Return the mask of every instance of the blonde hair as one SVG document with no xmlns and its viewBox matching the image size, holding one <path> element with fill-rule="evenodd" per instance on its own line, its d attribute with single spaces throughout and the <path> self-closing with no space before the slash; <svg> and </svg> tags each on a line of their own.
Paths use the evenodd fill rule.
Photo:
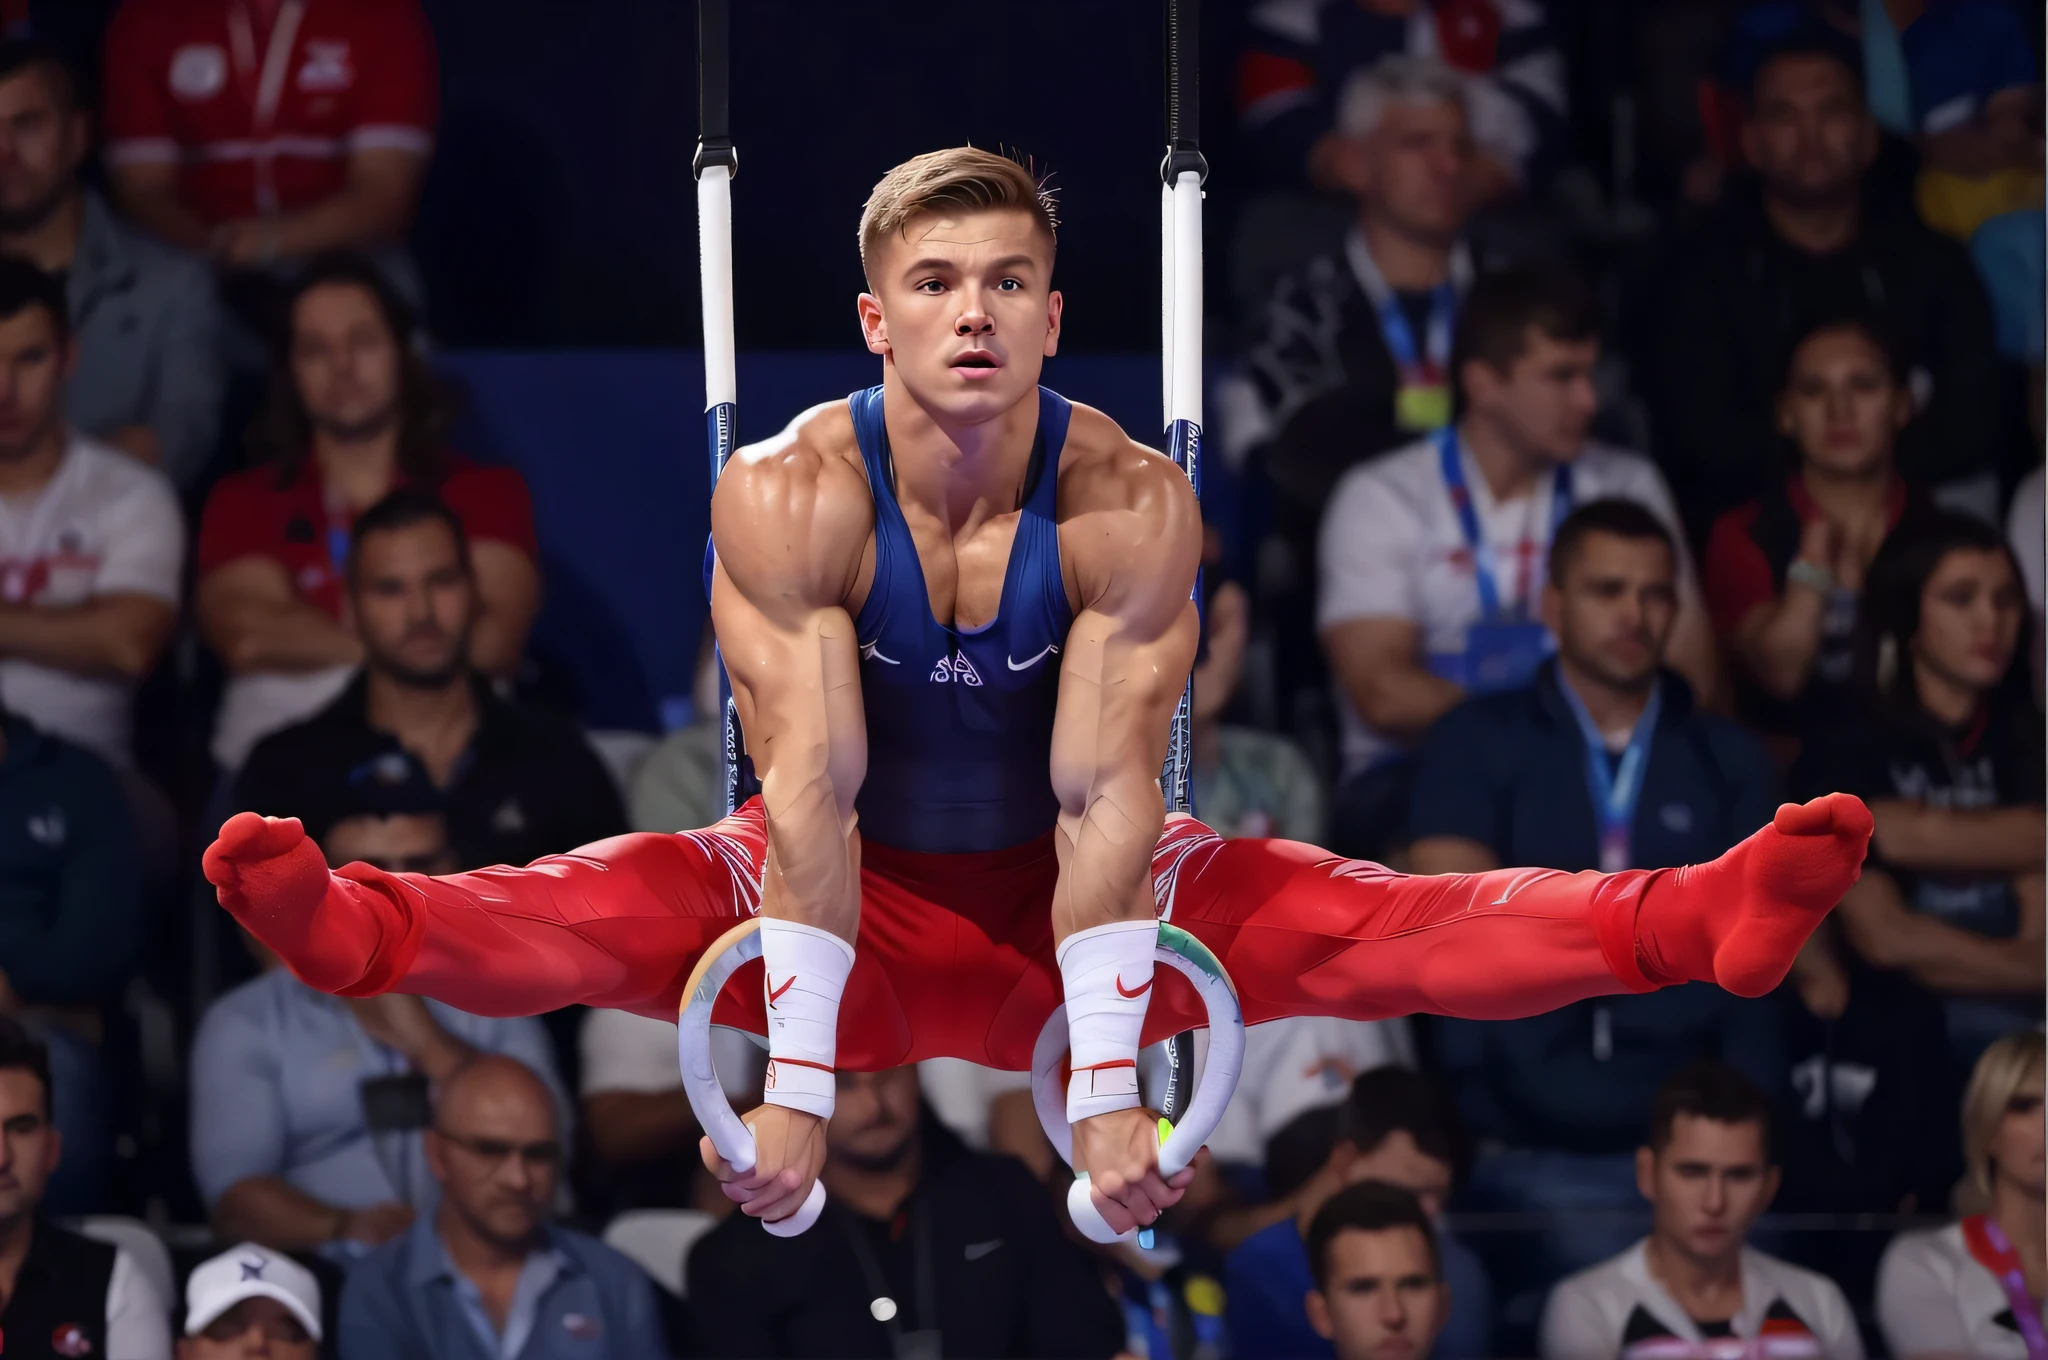
<svg viewBox="0 0 2048 1360">
<path fill-rule="evenodd" d="M 1007 156 L 967 146 L 921 154 L 891 169 L 875 186 L 863 209 L 859 231 L 862 265 L 872 284 L 872 256 L 884 238 L 901 233 L 913 219 L 931 213 L 1018 209 L 1030 213 L 1051 241 L 1056 241 L 1057 214 L 1054 197 L 1028 166 Z"/>
<path fill-rule="evenodd" d="M 1977 1061 L 1967 1085 L 1962 1108 L 1962 1136 L 1966 1168 L 1964 1195 L 1975 1209 L 1989 1206 L 1993 1172 L 1991 1148 L 2011 1100 L 2031 1079 L 2038 1086 L 2044 1080 L 2044 1065 L 2048 1065 L 2048 1043 L 2039 1029 L 2011 1033 L 1994 1042 Z"/>
</svg>

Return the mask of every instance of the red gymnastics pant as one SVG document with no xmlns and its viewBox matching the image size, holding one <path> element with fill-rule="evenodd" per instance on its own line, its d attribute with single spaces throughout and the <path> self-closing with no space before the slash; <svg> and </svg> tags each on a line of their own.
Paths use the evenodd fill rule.
<svg viewBox="0 0 2048 1360">
<path fill-rule="evenodd" d="M 1191 817 L 1170 819 L 1152 861 L 1159 913 L 1209 946 L 1235 981 L 1248 1024 L 1298 1014 L 1369 1020 L 1424 1011 L 1491 1020 L 1533 1015 L 1584 998 L 1701 979 L 1755 995 L 1777 984 L 1804 939 L 1854 878 L 1869 837 L 1870 815 L 1854 799 L 1839 796 L 1780 811 L 1777 821 L 1708 866 L 1610 875 L 1527 870 L 1415 878 L 1288 840 L 1225 840 Z M 341 995 L 416 992 L 481 1015 L 526 1015 L 580 1003 L 674 1019 L 683 987 L 700 955 L 731 926 L 758 911 L 766 836 L 758 799 L 711 828 L 674 835 L 625 835 L 520 869 L 496 868 L 439 878 L 390 874 L 358 863 L 331 874 L 295 826 L 238 816 L 205 858 L 223 904 L 312 986 Z M 862 904 L 856 959 L 840 1011 L 839 1060 L 848 1069 L 873 1070 L 942 1055 L 1020 1071 L 1061 994 L 1049 910 L 1058 868 L 1051 834 L 1015 849 L 964 855 L 917 854 L 866 841 L 862 848 Z M 1146 1043 L 1206 1022 L 1192 988 L 1163 969 L 1146 1025 Z M 764 1032 L 759 966 L 750 964 L 721 997 L 716 1022 Z"/>
</svg>

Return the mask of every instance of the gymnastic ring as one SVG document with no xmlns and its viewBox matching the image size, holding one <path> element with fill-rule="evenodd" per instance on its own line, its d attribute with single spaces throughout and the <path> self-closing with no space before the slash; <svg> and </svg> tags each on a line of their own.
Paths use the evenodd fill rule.
<svg viewBox="0 0 2048 1360">
<path fill-rule="evenodd" d="M 1212 951 L 1188 932 L 1165 921 L 1160 922 L 1156 961 L 1171 966 L 1191 981 L 1206 1007 L 1211 1042 L 1185 1116 L 1162 1139 L 1158 1158 L 1161 1175 L 1171 1177 L 1189 1165 L 1220 1124 L 1241 1073 L 1245 1042 L 1242 1011 L 1233 983 Z M 1068 1028 L 1063 1004 L 1054 1008 L 1035 1044 L 1032 1065 L 1032 1091 L 1035 1110 L 1046 1135 L 1063 1160 L 1073 1165 L 1072 1131 L 1066 1117 L 1066 1084 L 1061 1074 L 1068 1051 Z M 1078 1229 L 1090 1240 L 1105 1244 L 1129 1239 L 1134 1233 L 1118 1234 L 1111 1229 L 1094 1204 L 1085 1172 L 1079 1173 L 1068 1193 L 1068 1209 Z"/>
<path fill-rule="evenodd" d="M 733 926 L 702 954 L 688 981 L 678 1019 L 678 1050 L 684 1090 L 697 1119 L 719 1155 L 737 1171 L 744 1172 L 754 1167 L 758 1152 L 752 1131 L 733 1110 L 718 1080 L 711 1053 L 711 1020 L 715 1003 L 726 981 L 739 967 L 762 956 L 757 917 Z M 814 1182 L 804 1202 L 794 1213 L 775 1221 L 762 1220 L 762 1227 L 775 1236 L 790 1237 L 803 1233 L 819 1219 L 827 1196 L 821 1182 Z"/>
</svg>

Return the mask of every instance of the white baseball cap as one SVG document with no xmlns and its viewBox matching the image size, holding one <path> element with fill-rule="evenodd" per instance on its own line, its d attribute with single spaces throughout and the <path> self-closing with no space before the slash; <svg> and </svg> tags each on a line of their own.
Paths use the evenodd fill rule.
<svg viewBox="0 0 2048 1360">
<path fill-rule="evenodd" d="M 237 1304 L 257 1297 L 275 1299 L 292 1313 L 315 1341 L 322 1339 L 320 1286 L 312 1273 L 288 1257 L 246 1241 L 194 1268 L 186 1288 L 186 1335 L 196 1335 Z"/>
</svg>

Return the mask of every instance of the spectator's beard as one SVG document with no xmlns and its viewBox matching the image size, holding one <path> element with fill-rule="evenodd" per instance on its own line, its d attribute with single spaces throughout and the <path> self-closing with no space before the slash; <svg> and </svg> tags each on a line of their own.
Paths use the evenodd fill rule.
<svg viewBox="0 0 2048 1360">
<path fill-rule="evenodd" d="M 69 180 L 61 182 L 41 199 L 19 207 L 0 206 L 0 235 L 14 236 L 30 234 L 45 226 L 68 199 L 73 189 Z"/>
<path fill-rule="evenodd" d="M 309 422 L 319 434 L 335 444 L 347 444 L 363 442 L 383 435 L 397 423 L 399 416 L 399 404 L 395 401 L 372 414 L 355 421 L 333 418 L 311 411 L 307 412 Z"/>
<path fill-rule="evenodd" d="M 838 1148 L 831 1149 L 831 1158 L 850 1168 L 869 1174 L 883 1174 L 901 1169 L 917 1150 L 916 1129 L 912 1127 L 905 1129 L 903 1136 L 894 1146 L 878 1151 L 851 1152 Z"/>
<path fill-rule="evenodd" d="M 375 650 L 370 650 L 367 659 L 369 667 L 400 686 L 418 690 L 439 691 L 466 682 L 471 670 L 469 658 L 471 630 L 465 628 L 445 663 L 434 667 L 422 667 L 409 663 L 400 656 Z"/>
<path fill-rule="evenodd" d="M 1765 180 L 1764 189 L 1767 196 L 1785 208 L 1796 212 L 1811 213 L 1853 209 L 1856 205 L 1859 190 L 1856 176 L 1852 173 L 1842 178 L 1828 182 L 1816 182 L 1788 176 Z"/>
</svg>

